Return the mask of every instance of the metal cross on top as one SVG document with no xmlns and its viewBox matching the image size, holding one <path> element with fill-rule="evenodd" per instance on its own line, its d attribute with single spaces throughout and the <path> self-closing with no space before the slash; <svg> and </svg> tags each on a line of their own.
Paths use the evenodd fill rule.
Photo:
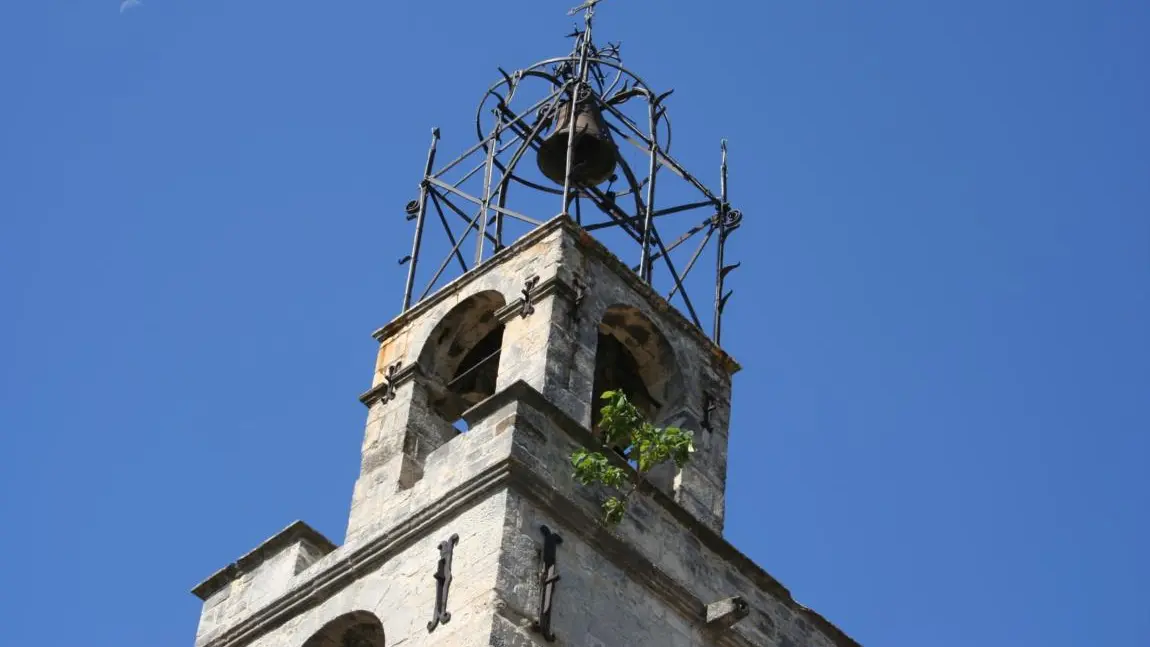
<svg viewBox="0 0 1150 647">
<path fill-rule="evenodd" d="M 587 0 L 582 4 L 573 8 L 568 12 L 568 16 L 572 16 L 578 13 L 578 12 L 586 10 L 587 14 L 586 15 L 587 19 L 590 19 L 594 12 L 596 5 L 603 0 Z"/>
</svg>

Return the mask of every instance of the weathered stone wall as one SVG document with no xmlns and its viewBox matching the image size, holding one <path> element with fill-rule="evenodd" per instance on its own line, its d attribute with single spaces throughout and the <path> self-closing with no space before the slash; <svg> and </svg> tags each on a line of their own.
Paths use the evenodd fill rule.
<svg viewBox="0 0 1150 647">
<path fill-rule="evenodd" d="M 750 615 L 725 635 L 733 644 L 790 647 L 823 647 L 855 644 L 819 616 L 794 601 L 787 590 L 705 524 L 700 523 L 669 496 L 654 488 L 632 498 L 625 521 L 610 531 L 597 521 L 602 517 L 599 505 L 607 492 L 578 485 L 572 477 L 568 459 L 573 450 L 594 441 L 587 431 L 537 394 L 527 391 L 515 398 L 514 410 L 501 409 L 500 416 L 511 416 L 515 430 L 511 456 L 521 467 L 514 491 L 532 503 L 519 509 L 516 531 L 538 541 L 538 523 L 549 523 L 553 529 L 566 528 L 560 562 L 571 559 L 566 541 L 589 546 L 625 571 L 632 582 L 642 583 L 647 589 L 646 598 L 675 608 L 686 623 L 701 626 L 704 605 L 733 596 L 742 596 L 750 606 Z M 612 588 L 581 592 L 564 581 L 557 596 L 614 595 Z M 503 557 L 504 572 L 523 559 L 513 542 Z M 630 601 L 619 600 L 619 608 L 629 608 Z M 701 636 L 706 644 L 714 644 L 714 637 Z"/>
<path fill-rule="evenodd" d="M 592 543 L 521 496 L 511 495 L 498 582 L 502 608 L 493 628 L 493 641 L 502 640 L 507 644 L 527 642 L 540 645 L 550 645 L 528 623 L 536 618 L 539 600 L 539 554 L 542 549 L 541 525 L 545 525 L 563 538 L 556 552 L 559 580 L 556 584 L 551 625 L 559 645 L 611 647 L 655 646 L 662 647 L 703 647 L 698 618 L 687 618 L 651 592 L 647 586 L 610 560 Z"/>
<path fill-rule="evenodd" d="M 208 596 L 204 603 L 199 629 L 200 634 L 210 634 L 227 626 L 231 621 L 267 604 L 290 588 L 297 575 L 322 557 L 324 551 L 305 539 L 289 540 L 283 547 L 272 547 L 268 554 L 248 568 L 236 573 Z M 220 573 L 221 579 L 229 577 L 227 573 Z M 266 545 L 276 541 L 274 537 Z M 242 570 L 233 566 L 236 571 Z"/>
<path fill-rule="evenodd" d="M 677 311 L 597 242 L 565 219 L 555 219 L 460 278 L 377 332 L 381 344 L 371 391 L 364 398 L 370 409 L 364 440 L 361 473 L 355 492 L 347 537 L 354 537 L 369 520 L 360 513 L 368 508 L 364 500 L 391 497 L 424 477 L 424 459 L 456 435 L 452 427 L 433 412 L 429 381 L 421 377 L 439 372 L 437 366 L 419 366 L 442 354 L 431 346 L 452 343 L 452 338 L 440 339 L 444 317 L 457 317 L 459 305 L 488 294 L 506 305 L 494 314 L 505 322 L 497 382 L 499 390 L 522 380 L 542 393 L 562 411 L 589 427 L 593 408 L 600 406 L 593 388 L 599 332 L 614 326 L 644 369 L 647 385 L 657 387 L 663 405 L 657 416 L 660 423 L 682 426 L 696 432 L 699 453 L 688 467 L 662 476 L 665 489 L 691 514 L 718 532 L 723 528 L 731 374 L 738 366 Z"/>
<path fill-rule="evenodd" d="M 392 645 L 405 635 L 406 644 L 505 645 L 545 644 L 531 628 L 538 605 L 541 538 L 539 526 L 545 523 L 565 538 L 558 555 L 560 574 L 553 619 L 562 644 L 803 647 L 854 646 L 853 642 L 819 616 L 797 604 L 779 584 L 664 493 L 654 488 L 633 498 L 626 520 L 615 530 L 599 523 L 603 492 L 574 483 L 568 459 L 572 449 L 595 441 L 585 428 L 524 382 L 518 382 L 468 412 L 472 428 L 427 456 L 425 477 L 400 495 L 381 499 L 362 535 L 284 580 L 282 573 L 292 554 L 270 557 L 243 586 L 233 584 L 227 607 L 209 593 L 197 642 L 198 647 L 236 647 L 249 644 L 294 647 L 339 614 L 364 609 L 379 616 Z M 451 623 L 425 634 L 433 603 L 436 544 L 455 532 L 462 538 L 456 550 L 450 599 Z M 749 603 L 751 614 L 727 631 L 713 633 L 705 628 L 705 604 L 738 595 Z M 262 578 L 261 572 L 281 574 Z"/>
<path fill-rule="evenodd" d="M 504 647 L 547 644 L 530 626 L 537 616 L 542 523 L 563 534 L 553 624 L 561 645 L 615 646 L 842 647 L 856 644 L 816 614 L 796 603 L 786 589 L 722 539 L 731 378 L 738 366 L 595 241 L 563 219 L 541 227 L 376 333 L 381 345 L 372 389 L 361 398 L 369 408 L 360 478 L 356 482 L 345 544 L 337 549 L 317 534 L 294 526 L 196 588 L 205 603 L 196 647 L 296 647 L 346 614 L 362 610 L 380 619 L 390 645 L 488 645 Z M 572 450 L 597 444 L 589 429 L 599 331 L 613 333 L 632 350 L 661 400 L 660 421 L 696 430 L 698 450 L 686 468 L 634 496 L 624 523 L 611 530 L 599 522 L 604 491 L 575 484 L 570 463 Z M 477 335 L 459 331 L 469 323 L 457 308 L 479 294 L 487 316 L 505 324 L 495 394 L 463 414 L 469 429 L 460 434 L 433 406 L 438 381 L 455 369 L 423 364 L 456 360 Z M 428 634 L 435 593 L 436 545 L 458 532 L 449 605 L 452 621 Z M 739 595 L 749 604 L 749 616 L 722 632 L 706 627 L 706 604 Z"/>
<path fill-rule="evenodd" d="M 299 647 L 331 620 L 351 611 L 367 611 L 381 619 L 388 645 L 488 645 L 502 531 L 502 523 L 507 505 L 505 493 L 496 493 L 477 503 L 447 522 L 430 529 L 405 547 L 324 599 L 243 642 L 254 647 Z M 439 557 L 438 544 L 453 533 L 461 536 L 453 554 L 453 580 L 450 588 L 447 608 L 453 617 L 430 633 L 427 626 L 434 610 L 436 583 L 433 577 Z M 204 645 L 218 638 L 261 606 L 272 601 L 250 589 L 246 596 L 248 604 L 202 623 L 195 644 Z M 346 558 L 348 546 L 297 575 L 293 588 L 308 587 L 333 562 Z"/>
<path fill-rule="evenodd" d="M 450 420 L 443 420 L 432 407 L 434 380 L 428 378 L 440 371 L 440 367 L 422 365 L 445 355 L 433 346 L 453 344 L 454 339 L 432 338 L 433 333 L 444 334 L 440 323 L 461 305 L 479 295 L 498 295 L 497 300 L 507 305 L 496 314 L 506 321 L 497 386 L 502 387 L 508 379 L 527 381 L 540 390 L 553 390 L 548 382 L 546 354 L 557 347 L 548 340 L 552 301 L 533 305 L 534 313 L 530 317 L 515 316 L 522 308 L 523 293 L 527 280 L 547 281 L 554 277 L 561 259 L 562 230 L 543 227 L 436 293 L 376 333 L 380 346 L 371 390 L 362 399 L 370 408 L 363 442 L 361 472 L 354 491 L 347 533 L 348 541 L 372 533 L 371 528 L 387 521 L 389 510 L 412 507 L 406 490 L 427 477 L 431 455 L 441 450 L 449 453 L 462 450 L 444 448 L 457 434 Z M 536 357 L 538 361 L 520 362 L 519 357 Z M 456 326 L 469 326 L 465 318 Z"/>
<path fill-rule="evenodd" d="M 699 451 L 688 466 L 674 475 L 673 496 L 687 511 L 706 524 L 721 533 L 725 512 L 725 493 L 729 412 L 731 396 L 731 374 L 737 368 L 734 362 L 679 313 L 595 240 L 565 228 L 566 239 L 572 242 L 566 267 L 589 286 L 581 306 L 574 353 L 578 376 L 571 380 L 572 396 L 578 399 L 581 407 L 572 415 L 586 426 L 590 419 L 591 408 L 600 406 L 587 381 L 594 366 L 598 329 L 610 310 L 622 306 L 641 314 L 668 343 L 673 354 L 670 363 L 677 372 L 676 381 L 658 417 L 661 423 L 680 426 L 695 431 Z"/>
</svg>

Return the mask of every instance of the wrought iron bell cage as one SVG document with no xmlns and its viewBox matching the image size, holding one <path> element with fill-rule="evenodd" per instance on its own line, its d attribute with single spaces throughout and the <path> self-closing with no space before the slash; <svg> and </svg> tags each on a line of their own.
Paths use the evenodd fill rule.
<svg viewBox="0 0 1150 647">
<path fill-rule="evenodd" d="M 659 93 L 622 64 L 619 43 L 598 47 L 592 42 L 593 18 L 598 0 L 589 0 L 569 13 L 583 13 L 583 25 L 571 34 L 575 44 L 569 55 L 544 60 L 511 73 L 499 68 L 501 78 L 488 89 L 480 102 L 475 119 L 476 143 L 447 164 L 435 167 L 441 131 L 434 129 L 417 198 L 406 205 L 406 218 L 416 223 L 411 253 L 399 261 L 408 268 L 403 300 L 404 312 L 458 273 L 449 270 L 454 264 L 465 273 L 543 222 L 524 213 L 546 208 L 546 199 L 558 200 L 561 212 L 598 237 L 625 261 L 634 256 L 633 270 L 682 310 L 699 329 L 707 330 L 688 289 L 690 276 L 709 249 L 714 253 L 714 284 L 710 335 L 717 344 L 721 341 L 722 315 L 733 292 L 725 287 L 728 275 L 740 265 L 726 263 L 727 239 L 741 226 L 742 214 L 728 203 L 726 140 L 721 141 L 720 190 L 712 191 L 671 155 L 672 131 L 666 103 L 672 91 Z M 416 283 L 430 241 L 428 220 L 438 220 L 442 228 L 441 249 L 448 249 L 417 296 Z M 469 242 L 475 250 L 469 265 L 463 249 Z M 654 286 L 659 269 L 665 287 Z"/>
</svg>

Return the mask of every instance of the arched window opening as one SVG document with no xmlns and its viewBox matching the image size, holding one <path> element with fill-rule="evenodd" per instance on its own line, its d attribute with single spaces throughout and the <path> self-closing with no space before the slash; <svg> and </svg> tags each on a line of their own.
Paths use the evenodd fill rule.
<svg viewBox="0 0 1150 647">
<path fill-rule="evenodd" d="M 489 291 L 473 295 L 456 306 L 437 324 L 421 354 L 420 361 L 429 380 L 432 410 L 442 419 L 460 431 L 467 429 L 461 419 L 463 412 L 495 393 L 504 327 L 494 314 L 506 303 L 500 293 Z"/>
<path fill-rule="evenodd" d="M 616 306 L 608 309 L 600 323 L 593 384 L 592 431 L 598 435 L 602 416 L 602 393 L 609 391 L 622 391 L 633 404 L 652 422 L 659 422 L 669 396 L 673 395 L 669 387 L 677 376 L 673 353 L 669 344 L 653 324 L 637 309 L 624 306 Z M 636 459 L 630 447 L 614 447 L 615 451 L 632 462 Z"/>
<path fill-rule="evenodd" d="M 373 614 L 366 611 L 357 611 L 344 614 L 328 622 L 305 642 L 302 647 L 386 647 L 382 622 Z"/>
<path fill-rule="evenodd" d="M 459 418 L 467 409 L 494 394 L 502 345 L 504 326 L 499 325 L 480 340 L 463 359 L 454 376 L 446 385 L 447 394 L 440 406 L 440 414 L 446 419 L 453 422 Z"/>
<path fill-rule="evenodd" d="M 603 404 L 602 395 L 609 391 L 621 391 L 643 414 L 649 420 L 654 417 L 660 406 L 651 394 L 639 374 L 637 361 L 622 342 L 612 335 L 599 332 L 598 337 L 594 391 L 595 405 L 592 411 L 592 432 L 599 435 Z M 630 446 L 619 445 L 613 447 L 614 451 L 631 462 L 635 462 Z"/>
<path fill-rule="evenodd" d="M 620 390 L 625 393 L 630 401 L 643 412 L 648 419 L 652 419 L 659 411 L 661 404 L 651 393 L 640 374 L 638 362 L 623 342 L 613 335 L 600 332 L 598 336 L 595 381 L 595 398 L 600 397 L 604 392 Z M 593 418 L 596 430 L 601 416 L 600 408 L 596 407 Z"/>
</svg>

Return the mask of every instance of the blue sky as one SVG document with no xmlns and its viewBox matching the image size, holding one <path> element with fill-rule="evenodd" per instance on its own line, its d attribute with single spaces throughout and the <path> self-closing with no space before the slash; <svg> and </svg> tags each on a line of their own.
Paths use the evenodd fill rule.
<svg viewBox="0 0 1150 647">
<path fill-rule="evenodd" d="M 625 62 L 660 90 L 672 88 L 677 156 L 702 175 L 714 174 L 718 138 L 730 138 L 732 198 L 747 216 L 731 254 L 744 261 L 727 318 L 725 345 L 746 367 L 736 380 L 726 536 L 811 605 L 865 644 L 906 647 L 1149 645 L 1150 476 L 1150 4 L 1136 1 L 797 2 L 607 0 L 598 16 L 603 39 L 622 40 Z M 0 547 L 0 644 L 105 646 L 191 644 L 200 607 L 188 588 L 298 517 L 341 539 L 356 469 L 373 354 L 370 332 L 397 313 L 410 231 L 400 212 L 416 189 L 432 125 L 444 130 L 443 151 L 462 150 L 477 101 L 498 73 L 567 52 L 568 2 L 506 0 L 498 19 L 491 3 L 149 0 L 121 14 L 116 2 L 7 2 L 0 12 Z"/>
</svg>

